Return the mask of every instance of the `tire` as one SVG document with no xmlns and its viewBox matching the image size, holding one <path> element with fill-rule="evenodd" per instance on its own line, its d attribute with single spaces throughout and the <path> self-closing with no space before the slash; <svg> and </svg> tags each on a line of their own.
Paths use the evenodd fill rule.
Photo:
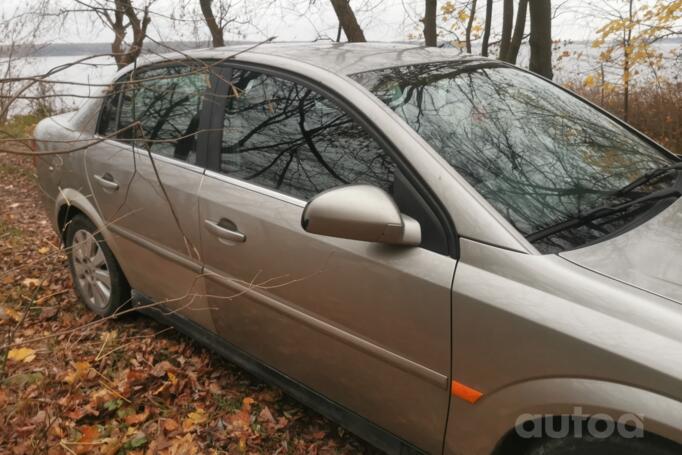
<svg viewBox="0 0 682 455">
<path fill-rule="evenodd" d="M 675 455 L 680 454 L 680 447 L 670 441 L 648 435 L 642 438 L 636 438 L 628 439 L 618 435 L 607 438 L 594 438 L 586 436 L 580 438 L 570 437 L 559 439 L 541 439 L 534 443 L 525 451 L 523 455 Z"/>
<path fill-rule="evenodd" d="M 77 294 L 86 307 L 95 313 L 103 317 L 111 315 L 131 300 L 130 287 L 117 262 L 111 251 L 94 224 L 83 215 L 77 215 L 68 222 L 65 239 L 69 268 L 72 276 L 74 288 Z"/>
</svg>

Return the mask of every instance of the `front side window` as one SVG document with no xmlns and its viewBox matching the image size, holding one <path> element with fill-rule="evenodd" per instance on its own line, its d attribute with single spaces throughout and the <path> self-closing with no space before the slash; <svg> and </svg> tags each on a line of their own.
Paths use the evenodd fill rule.
<svg viewBox="0 0 682 455">
<path fill-rule="evenodd" d="M 200 68 L 189 65 L 176 65 L 148 69 L 134 73 L 134 80 L 125 84 L 122 91 L 118 127 L 121 131 L 118 138 L 154 153 L 192 163 L 196 163 L 196 148 L 200 114 L 203 97 L 208 85 L 208 72 Z"/>
<path fill-rule="evenodd" d="M 416 131 L 505 217 L 542 252 L 557 252 L 583 245 L 622 231 L 658 204 L 670 204 L 675 194 L 665 197 L 676 176 L 673 159 L 584 102 L 543 80 L 518 70 L 490 62 L 476 63 L 469 61 L 426 64 L 385 69 L 357 74 L 353 77 L 388 105 Z M 659 175 L 645 183 L 627 187 L 642 175 Z M 662 197 L 626 206 L 653 192 Z M 604 206 L 613 207 L 624 205 L 622 210 L 595 211 Z"/>
<path fill-rule="evenodd" d="M 390 192 L 396 166 L 376 141 L 346 113 L 333 103 L 319 94 L 297 83 L 256 72 L 237 70 L 234 75 L 226 105 L 220 160 L 220 170 L 224 174 L 305 200 L 327 189 L 344 184 L 361 183 L 372 184 Z"/>
</svg>

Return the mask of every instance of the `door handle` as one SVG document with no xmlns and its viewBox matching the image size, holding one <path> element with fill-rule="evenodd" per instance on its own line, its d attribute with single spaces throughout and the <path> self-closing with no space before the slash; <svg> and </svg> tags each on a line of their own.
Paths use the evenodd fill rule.
<svg viewBox="0 0 682 455">
<path fill-rule="evenodd" d="M 246 242 L 246 235 L 238 231 L 236 225 L 229 220 L 222 218 L 218 223 L 207 219 L 203 221 L 207 229 L 213 234 L 223 239 L 235 242 Z"/>
<path fill-rule="evenodd" d="M 119 185 L 109 173 L 106 173 L 102 175 L 93 175 L 93 177 L 98 184 L 102 187 L 107 190 L 113 191 L 117 191 L 119 189 Z"/>
</svg>

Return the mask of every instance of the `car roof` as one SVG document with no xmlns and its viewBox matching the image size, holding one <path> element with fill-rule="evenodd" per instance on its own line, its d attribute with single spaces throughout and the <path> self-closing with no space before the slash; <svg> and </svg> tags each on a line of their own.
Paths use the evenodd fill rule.
<svg viewBox="0 0 682 455">
<path fill-rule="evenodd" d="M 427 47 L 414 44 L 396 43 L 346 43 L 324 42 L 304 43 L 300 42 L 290 43 L 273 43 L 266 42 L 202 49 L 181 52 L 183 56 L 193 58 L 212 58 L 223 59 L 234 54 L 237 61 L 243 54 L 260 55 L 271 55 L 291 59 L 321 68 L 332 72 L 346 75 L 370 70 L 405 65 L 429 62 L 459 60 L 480 60 L 482 57 L 473 57 L 451 47 L 447 48 Z M 159 59 L 152 57 L 151 61 Z M 177 58 L 178 54 L 172 54 Z"/>
</svg>

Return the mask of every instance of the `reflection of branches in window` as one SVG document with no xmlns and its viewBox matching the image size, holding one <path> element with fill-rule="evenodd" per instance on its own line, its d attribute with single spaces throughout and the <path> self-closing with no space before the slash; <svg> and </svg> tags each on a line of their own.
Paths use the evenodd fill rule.
<svg viewBox="0 0 682 455">
<path fill-rule="evenodd" d="M 311 92 L 307 91 L 300 100 L 298 109 L 299 115 L 299 120 L 298 124 L 302 135 L 310 151 L 324 168 L 336 179 L 345 184 L 348 182 L 336 173 L 326 162 L 319 152 L 309 132 L 305 127 L 306 114 L 305 103 Z M 319 128 L 321 129 L 330 127 L 331 123 Z"/>
<path fill-rule="evenodd" d="M 336 185 L 364 180 L 385 188 L 390 185 L 392 164 L 387 162 L 381 147 L 370 139 L 366 132 L 357 126 L 350 116 L 319 95 L 301 85 L 260 75 L 257 84 L 239 79 L 236 84 L 241 90 L 238 98 L 234 95 L 226 108 L 222 165 L 225 172 L 239 175 L 244 180 L 260 181 L 270 187 L 279 188 L 284 187 L 289 192 L 307 197 Z M 235 168 L 227 162 L 230 155 L 243 156 Z M 242 125 L 246 131 L 239 131 Z"/>
<path fill-rule="evenodd" d="M 200 109 L 202 96 L 205 86 L 201 86 L 205 81 L 205 74 L 198 77 L 195 73 L 191 76 L 184 75 L 185 69 L 172 67 L 152 70 L 147 74 L 166 74 L 168 79 L 153 79 L 145 83 L 132 83 L 125 87 L 123 107 L 129 106 L 135 111 L 135 104 L 143 109 L 134 116 L 140 120 L 145 138 L 140 145 L 149 150 L 161 139 L 176 144 L 176 151 L 180 142 L 187 149 L 186 153 L 176 154 L 178 158 L 186 159 L 189 152 L 195 142 L 194 134 L 198 132 L 198 124 L 191 128 L 198 120 L 198 113 Z"/>
<path fill-rule="evenodd" d="M 651 159 L 640 151 L 628 134 L 618 134 L 614 124 L 600 117 L 595 120 L 600 125 L 593 125 L 594 112 L 569 96 L 560 96 L 541 84 L 513 77 L 512 70 L 505 70 L 458 68 L 454 71 L 446 64 L 395 68 L 373 72 L 374 76 L 360 75 L 359 80 L 367 85 L 404 118 L 495 205 L 503 210 L 513 223 L 531 226 L 550 217 L 567 217 L 591 207 L 611 189 L 618 180 L 618 171 L 609 165 L 611 175 L 607 178 L 599 168 L 614 149 L 621 149 L 630 155 L 618 165 L 631 171 L 651 164 Z M 474 112 L 482 112 L 478 121 L 469 117 Z M 396 99 L 396 87 L 400 87 L 400 96 Z M 546 89 L 547 93 L 537 93 Z"/>
</svg>

